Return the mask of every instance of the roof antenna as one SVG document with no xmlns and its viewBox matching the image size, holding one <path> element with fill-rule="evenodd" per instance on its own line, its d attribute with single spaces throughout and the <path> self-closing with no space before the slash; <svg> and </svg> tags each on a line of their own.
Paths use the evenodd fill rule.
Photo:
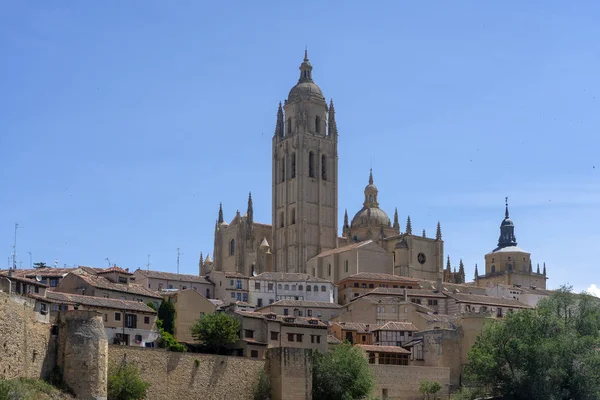
<svg viewBox="0 0 600 400">
<path fill-rule="evenodd" d="M 149 271 L 149 268 L 151 264 L 150 261 L 150 254 L 148 254 L 147 257 L 147 262 L 146 266 L 148 271 Z"/>
<path fill-rule="evenodd" d="M 179 274 L 180 257 L 180 255 L 182 255 L 181 251 L 180 253 L 180 248 L 177 248 L 177 274 Z"/>
</svg>

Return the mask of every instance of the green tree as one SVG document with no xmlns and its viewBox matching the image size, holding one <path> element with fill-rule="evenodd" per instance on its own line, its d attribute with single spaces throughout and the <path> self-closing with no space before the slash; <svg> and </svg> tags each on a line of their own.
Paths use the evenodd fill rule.
<svg viewBox="0 0 600 400">
<path fill-rule="evenodd" d="M 350 400 L 366 398 L 373 389 L 375 384 L 374 377 L 363 350 L 346 342 L 336 346 L 331 352 L 324 353 L 314 352 L 313 369 L 313 387 L 312 392 L 314 400 Z"/>
<path fill-rule="evenodd" d="M 427 399 L 430 399 L 430 395 L 434 395 L 434 400 L 436 397 L 436 395 L 442 388 L 441 384 L 435 381 L 430 381 L 424 380 L 419 383 L 421 384 L 420 385 L 419 390 L 422 394 L 427 395 Z"/>
<path fill-rule="evenodd" d="M 162 301 L 159 307 L 158 312 L 158 317 L 162 322 L 162 327 L 164 330 L 172 335 L 174 334 L 175 312 L 175 309 L 173 305 L 170 301 Z"/>
<path fill-rule="evenodd" d="M 147 306 L 154 310 L 155 311 L 157 311 L 157 309 L 154 303 L 150 301 L 147 304 Z"/>
<path fill-rule="evenodd" d="M 550 400 L 567 399 L 600 399 L 600 309 L 599 300 L 586 294 L 573 294 L 570 287 L 562 287 L 546 300 L 542 300 L 535 309 L 521 311 L 510 313 L 501 321 L 493 321 L 487 324 L 469 353 L 469 362 L 466 368 L 466 381 L 469 385 L 493 395 L 508 399 L 546 399 Z"/>
<path fill-rule="evenodd" d="M 145 399 L 147 395 L 147 391 L 151 383 L 146 382 L 140 377 L 139 370 L 133 363 L 123 363 L 110 369 L 108 379 L 108 400 L 136 400 Z"/>
<path fill-rule="evenodd" d="M 209 351 L 215 353 L 222 353 L 228 346 L 233 344 L 239 340 L 240 323 L 238 319 L 224 312 L 218 312 L 220 313 L 208 314 L 197 320 L 195 324 L 191 327 L 192 336 Z"/>
<path fill-rule="evenodd" d="M 253 400 L 269 400 L 271 397 L 271 385 L 269 377 L 264 370 L 260 370 L 259 378 L 253 389 Z"/>
</svg>

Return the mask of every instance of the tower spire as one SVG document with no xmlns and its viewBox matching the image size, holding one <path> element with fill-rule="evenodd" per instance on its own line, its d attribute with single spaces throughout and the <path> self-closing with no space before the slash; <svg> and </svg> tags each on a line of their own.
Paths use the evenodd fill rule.
<svg viewBox="0 0 600 400">
<path fill-rule="evenodd" d="M 478 268 L 477 264 L 475 264 L 475 268 L 474 279 L 477 280 L 478 280 Z"/>
<path fill-rule="evenodd" d="M 501 231 L 498 242 L 498 248 L 503 248 L 517 245 L 516 238 L 514 232 L 514 225 L 513 221 L 509 218 L 508 203 L 508 196 L 505 199 L 505 217 L 502 222 L 500 228 Z"/>
<path fill-rule="evenodd" d="M 369 184 L 372 185 L 374 184 L 372 169 L 371 167 L 370 169 Z"/>
<path fill-rule="evenodd" d="M 536 273 L 539 274 L 540 274 L 540 266 L 538 262 L 537 265 L 537 269 Z"/>
<path fill-rule="evenodd" d="M 409 235 L 412 235 L 412 226 L 410 216 L 408 216 L 406 226 L 406 231 L 405 233 Z"/>
<path fill-rule="evenodd" d="M 251 192 L 249 192 L 248 200 L 247 213 L 247 223 L 249 224 L 253 224 L 253 204 Z"/>
<path fill-rule="evenodd" d="M 424 228 L 422 232 L 422 237 L 425 238 L 426 238 L 426 231 Z"/>
<path fill-rule="evenodd" d="M 203 258 L 203 254 L 204 253 L 200 252 L 199 265 L 198 263 L 199 269 L 199 276 L 203 275 L 202 274 L 202 268 L 204 263 Z"/>
<path fill-rule="evenodd" d="M 508 197 L 505 197 L 505 218 L 509 218 L 508 201 Z"/>
<path fill-rule="evenodd" d="M 544 261 L 543 266 L 543 275 L 546 276 L 546 265 Z"/>
<path fill-rule="evenodd" d="M 457 283 L 465 283 L 465 274 L 464 265 L 462 259 L 460 259 L 459 266 L 459 278 L 460 282 Z"/>
<path fill-rule="evenodd" d="M 282 104 L 283 103 L 279 102 L 277 114 L 276 126 L 275 129 L 274 136 L 279 138 L 284 136 L 284 118 Z"/>
<path fill-rule="evenodd" d="M 313 82 L 312 77 L 312 68 L 313 68 L 308 58 L 307 48 L 305 48 L 303 63 L 300 66 L 301 75 L 300 73 L 299 83 L 304 82 Z"/>
<path fill-rule="evenodd" d="M 451 264 L 449 254 L 447 257 L 447 261 L 446 268 L 448 271 L 451 271 Z"/>
<path fill-rule="evenodd" d="M 335 111 L 334 104 L 332 99 L 330 99 L 330 103 L 328 113 L 328 134 L 329 136 L 333 136 L 337 135 L 337 126 L 335 118 Z"/>
<path fill-rule="evenodd" d="M 220 224 L 224 222 L 223 213 L 222 204 L 221 202 L 219 208 L 217 224 Z"/>
<path fill-rule="evenodd" d="M 436 231 L 436 240 L 442 240 L 442 235 L 440 222 L 438 220 Z"/>
<path fill-rule="evenodd" d="M 399 224 L 398 213 L 397 208 L 395 208 L 393 224 L 393 229 L 394 229 L 399 232 L 400 228 Z"/>
</svg>

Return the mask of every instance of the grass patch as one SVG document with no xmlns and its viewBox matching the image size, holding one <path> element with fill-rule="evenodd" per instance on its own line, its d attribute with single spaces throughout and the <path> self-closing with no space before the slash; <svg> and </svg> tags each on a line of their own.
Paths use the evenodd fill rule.
<svg viewBox="0 0 600 400">
<path fill-rule="evenodd" d="M 62 392 L 50 384 L 42 380 L 25 378 L 17 378 L 19 379 L 5 380 L 0 380 L 0 400 L 61 400 L 72 399 L 74 398 Z"/>
</svg>

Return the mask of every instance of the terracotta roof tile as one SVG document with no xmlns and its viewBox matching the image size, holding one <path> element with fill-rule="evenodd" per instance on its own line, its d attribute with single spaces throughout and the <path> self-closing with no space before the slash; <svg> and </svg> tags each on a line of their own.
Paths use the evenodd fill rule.
<svg viewBox="0 0 600 400">
<path fill-rule="evenodd" d="M 130 283 L 131 284 L 121 284 L 112 282 L 102 276 L 92 275 L 83 272 L 75 274 L 90 285 L 97 288 L 144 296 L 160 299 L 163 298 L 158 294 L 139 285 Z"/>
<path fill-rule="evenodd" d="M 418 330 L 415 325 L 409 322 L 390 321 L 385 324 L 376 330 L 383 331 L 409 331 L 414 332 L 418 331 Z"/>
<path fill-rule="evenodd" d="M 338 325 L 345 330 L 349 330 L 356 331 L 359 333 L 367 333 L 372 332 L 376 330 L 382 326 L 374 324 L 369 324 L 354 322 L 333 322 L 332 325 Z"/>
<path fill-rule="evenodd" d="M 330 255 L 337 254 L 358 248 L 373 242 L 373 240 L 367 240 L 365 241 L 353 243 L 342 247 L 340 247 L 322 252 L 314 257 L 312 258 L 322 258 Z"/>
<path fill-rule="evenodd" d="M 338 309 L 343 307 L 336 303 L 324 302 L 315 301 L 295 300 L 279 300 L 275 302 L 265 306 L 260 309 L 267 308 L 273 306 L 301 307 L 323 308 L 334 309 Z"/>
<path fill-rule="evenodd" d="M 476 304 L 494 306 L 500 306 L 520 308 L 533 308 L 528 305 L 514 299 L 493 297 L 482 295 L 463 294 L 453 293 L 446 292 L 446 295 L 452 298 L 454 298 L 457 302 L 462 303 Z"/>
<path fill-rule="evenodd" d="M 192 275 L 184 274 L 179 274 L 168 272 L 155 271 L 151 270 L 145 270 L 137 269 L 134 273 L 142 275 L 149 278 L 156 279 L 166 280 L 171 281 L 176 281 L 198 283 L 211 283 L 203 276 Z"/>
<path fill-rule="evenodd" d="M 46 292 L 46 298 L 56 303 L 71 304 L 81 304 L 89 307 L 106 308 L 114 309 L 135 311 L 153 314 L 157 312 L 144 303 L 136 301 L 130 301 L 100 297 L 89 296 L 57 292 Z"/>
<path fill-rule="evenodd" d="M 411 352 L 401 347 L 397 346 L 388 346 L 366 345 L 360 345 L 360 344 L 356 346 L 358 346 L 368 352 L 390 353 L 407 354 L 411 354 Z"/>
<path fill-rule="evenodd" d="M 133 274 L 115 265 L 114 266 L 97 272 L 97 274 L 113 273 L 114 272 L 127 275 L 133 275 Z"/>
</svg>

